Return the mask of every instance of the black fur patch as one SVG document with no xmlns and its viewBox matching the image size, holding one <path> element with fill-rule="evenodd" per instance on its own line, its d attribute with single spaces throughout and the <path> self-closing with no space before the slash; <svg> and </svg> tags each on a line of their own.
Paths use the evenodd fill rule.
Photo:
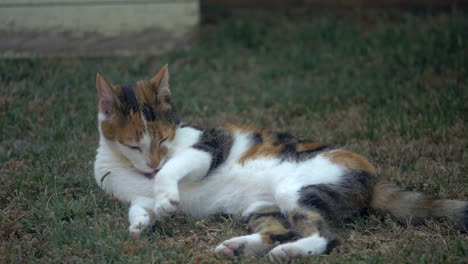
<svg viewBox="0 0 468 264">
<path fill-rule="evenodd" d="M 305 190 L 303 191 L 319 193 L 320 194 L 328 197 L 332 200 L 336 202 L 338 202 L 341 197 L 341 194 L 336 190 L 336 186 L 334 189 L 333 186 L 334 185 L 326 184 L 319 184 L 315 185 L 311 185 L 303 188 Z"/>
<path fill-rule="evenodd" d="M 328 151 L 334 149 L 330 147 L 325 145 L 321 145 L 323 146 L 320 146 L 314 149 L 302 151 L 301 153 L 308 154 L 310 154 L 315 153 Z"/>
<path fill-rule="evenodd" d="M 274 242 L 279 242 L 281 243 L 291 241 L 296 239 L 300 237 L 296 232 L 289 230 L 288 232 L 280 234 L 274 234 L 266 233 L 271 239 Z"/>
<path fill-rule="evenodd" d="M 252 137 L 253 144 L 258 144 L 263 142 L 263 138 L 261 134 L 259 133 L 255 133 L 251 134 L 251 139 Z"/>
<path fill-rule="evenodd" d="M 280 150 L 279 157 L 283 160 L 285 160 L 299 162 L 311 159 L 323 152 L 331 150 L 332 148 L 324 145 L 319 147 L 315 149 L 302 151 L 297 151 L 297 145 L 295 144 L 289 143 L 291 144 L 286 144 L 281 151 Z"/>
<path fill-rule="evenodd" d="M 360 184 L 364 187 L 366 188 L 368 187 L 370 178 L 371 178 L 369 173 L 361 171 L 353 173 L 353 178 Z"/>
<path fill-rule="evenodd" d="M 298 153 L 296 150 L 296 145 L 294 144 L 286 144 L 281 150 L 279 154 L 279 156 L 283 159 L 291 159 L 296 160 L 298 157 Z"/>
<path fill-rule="evenodd" d="M 138 102 L 136 98 L 135 91 L 135 83 L 127 83 L 129 84 L 124 84 L 120 86 L 122 91 L 120 99 L 121 102 L 123 107 L 124 114 L 128 114 L 131 111 L 135 112 L 139 112 L 140 106 L 139 108 Z"/>
<path fill-rule="evenodd" d="M 265 213 L 259 212 L 254 212 L 251 214 L 246 218 L 246 222 L 247 222 L 258 219 L 264 217 L 285 218 L 284 217 L 284 216 L 281 212 L 277 211 L 272 211 L 274 212 L 263 212 Z"/>
<path fill-rule="evenodd" d="M 142 111 L 147 121 L 164 121 L 169 123 L 178 124 L 180 123 L 178 115 L 176 109 L 175 105 L 169 102 L 171 108 L 167 110 L 161 111 L 157 111 L 150 106 L 151 105 L 146 104 L 142 107 Z"/>
<path fill-rule="evenodd" d="M 153 107 L 149 104 L 142 105 L 141 107 L 138 103 L 135 92 L 135 83 L 128 83 L 120 86 L 122 91 L 120 99 L 123 113 L 127 115 L 131 112 L 142 112 L 145 118 L 148 122 L 161 120 L 166 122 L 178 124 L 179 120 L 175 106 L 170 101 L 168 98 L 167 101 L 171 106 L 170 110 L 162 111 L 155 111 Z"/>
<path fill-rule="evenodd" d="M 324 251 L 323 254 L 330 254 L 333 249 L 341 244 L 339 240 L 338 239 L 334 239 L 330 241 L 329 241 L 326 247 L 325 253 Z"/>
<path fill-rule="evenodd" d="M 158 119 L 157 118 L 156 114 L 153 110 L 151 106 L 147 104 L 145 104 L 142 108 L 143 114 L 146 120 L 150 122 L 150 121 L 154 121 Z"/>
<path fill-rule="evenodd" d="M 299 140 L 295 137 L 288 133 L 284 132 L 279 132 L 281 133 L 275 133 L 276 139 L 273 144 L 273 145 L 277 146 L 283 144 L 289 145 L 293 145 L 299 143 Z"/>
<path fill-rule="evenodd" d="M 300 193 L 299 204 L 303 206 L 311 208 L 311 207 L 316 209 L 320 212 L 324 214 L 327 218 L 331 218 L 332 214 L 331 208 L 330 204 L 323 199 L 320 195 L 314 192 L 304 188 L 303 188 L 298 192 Z"/>
<path fill-rule="evenodd" d="M 228 156 L 233 142 L 233 138 L 231 134 L 226 131 L 217 129 L 211 129 L 207 130 L 204 130 L 200 139 L 193 147 L 200 150 L 205 151 L 210 153 L 212 157 L 211 164 L 208 173 L 220 166 L 224 162 Z"/>
<path fill-rule="evenodd" d="M 372 174 L 360 171 L 349 170 L 342 175 L 342 179 L 338 182 L 333 184 L 321 184 L 305 186 L 299 190 L 299 203 L 305 207 L 314 208 L 320 211 L 328 220 L 336 218 L 349 217 L 359 212 L 361 212 L 367 208 L 371 199 L 371 189 L 376 179 Z"/>
</svg>

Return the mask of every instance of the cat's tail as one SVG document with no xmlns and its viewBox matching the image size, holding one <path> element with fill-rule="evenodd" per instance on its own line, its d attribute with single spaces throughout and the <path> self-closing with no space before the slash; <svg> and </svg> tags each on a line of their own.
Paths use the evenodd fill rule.
<svg viewBox="0 0 468 264">
<path fill-rule="evenodd" d="M 403 190 L 394 185 L 380 182 L 376 184 L 373 189 L 373 196 L 371 202 L 371 208 L 388 212 L 405 222 L 413 224 L 422 224 L 426 219 L 433 218 L 447 220 L 455 224 L 463 229 L 468 230 L 468 201 L 440 199 L 423 193 Z"/>
</svg>

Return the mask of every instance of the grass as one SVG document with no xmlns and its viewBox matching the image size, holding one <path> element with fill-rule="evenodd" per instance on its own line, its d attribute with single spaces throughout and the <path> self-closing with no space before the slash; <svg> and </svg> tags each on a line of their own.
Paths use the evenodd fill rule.
<svg viewBox="0 0 468 264">
<path fill-rule="evenodd" d="M 152 77 L 165 62 L 170 64 L 173 94 L 183 119 L 203 126 L 215 126 L 229 122 L 258 125 L 275 130 L 286 130 L 302 137 L 316 139 L 337 146 L 344 146 L 368 157 L 376 164 L 382 177 L 412 190 L 420 190 L 446 198 L 468 200 L 466 112 L 468 98 L 468 17 L 464 12 L 434 13 L 360 10 L 343 13 L 319 13 L 249 14 L 201 29 L 202 40 L 158 57 L 80 59 L 52 59 L 1 60 L 0 68 L 0 263 L 101 263 L 118 262 L 211 263 L 216 261 L 210 250 L 224 239 L 246 233 L 242 223 L 225 216 L 215 216 L 203 220 L 177 215 L 144 234 L 141 239 L 132 239 L 127 232 L 127 206 L 106 196 L 94 182 L 92 166 L 97 144 L 95 74 L 97 70 L 116 83 Z M 407 226 L 388 216 L 370 212 L 367 217 L 356 217 L 340 224 L 338 231 L 343 238 L 344 244 L 328 256 L 315 256 L 296 263 L 465 263 L 468 259 L 468 236 L 444 223 L 430 221 L 424 226 Z M 268 259 L 238 258 L 237 263 L 268 263 Z"/>
</svg>

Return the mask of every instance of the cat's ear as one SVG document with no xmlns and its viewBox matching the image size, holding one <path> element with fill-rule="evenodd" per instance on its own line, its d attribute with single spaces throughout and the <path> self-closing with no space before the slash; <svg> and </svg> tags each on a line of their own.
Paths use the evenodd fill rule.
<svg viewBox="0 0 468 264">
<path fill-rule="evenodd" d="M 99 103 L 99 111 L 107 116 L 108 115 L 110 114 L 112 108 L 112 104 L 115 99 L 114 93 L 111 84 L 99 73 L 97 73 L 96 78 L 96 83 L 98 95 Z"/>
<path fill-rule="evenodd" d="M 160 98 L 166 98 L 170 96 L 169 77 L 168 65 L 167 64 L 162 67 L 162 68 L 150 81 L 151 85 L 157 89 L 157 96 Z"/>
</svg>

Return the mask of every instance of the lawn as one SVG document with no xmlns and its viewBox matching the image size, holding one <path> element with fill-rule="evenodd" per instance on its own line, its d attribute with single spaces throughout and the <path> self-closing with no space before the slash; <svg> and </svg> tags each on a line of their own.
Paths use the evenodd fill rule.
<svg viewBox="0 0 468 264">
<path fill-rule="evenodd" d="M 95 75 L 98 71 L 115 83 L 151 78 L 165 63 L 169 63 L 173 96 L 183 120 L 209 127 L 230 123 L 252 124 L 275 130 L 288 131 L 301 137 L 322 141 L 334 146 L 342 146 L 362 154 L 375 163 L 381 176 L 410 190 L 418 190 L 452 199 L 468 199 L 468 137 L 466 120 L 468 96 L 468 14 L 459 11 L 441 12 L 412 12 L 358 10 L 345 12 L 291 12 L 279 14 L 247 14 L 202 28 L 200 42 L 181 46 L 159 57 L 0 60 L 0 263 L 147 263 L 216 263 L 211 249 L 225 239 L 246 233 L 242 223 L 222 214 L 201 221 L 180 214 L 144 233 L 140 239 L 132 239 L 127 232 L 127 206 L 107 197 L 94 181 L 92 166 L 98 141 Z M 326 256 L 314 256 L 296 263 L 466 263 L 468 259 L 468 235 L 444 223 L 432 221 L 423 226 L 408 226 L 387 215 L 371 212 L 341 223 L 337 227 L 344 244 Z M 261 259 L 239 258 L 236 263 L 269 263 L 267 257 Z"/>
</svg>

